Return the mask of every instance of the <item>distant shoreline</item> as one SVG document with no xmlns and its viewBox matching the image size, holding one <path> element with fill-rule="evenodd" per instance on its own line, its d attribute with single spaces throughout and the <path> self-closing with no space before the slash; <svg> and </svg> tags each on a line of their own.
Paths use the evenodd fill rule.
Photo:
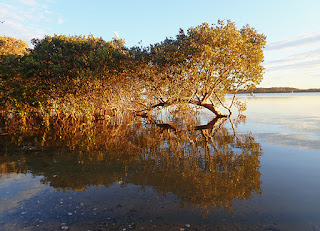
<svg viewBox="0 0 320 231">
<path fill-rule="evenodd" d="M 320 92 L 320 88 L 306 89 L 302 89 L 286 87 L 273 87 L 269 88 L 256 88 L 256 89 L 252 91 L 248 91 L 238 92 L 241 93 L 284 93 L 301 92 Z"/>
</svg>

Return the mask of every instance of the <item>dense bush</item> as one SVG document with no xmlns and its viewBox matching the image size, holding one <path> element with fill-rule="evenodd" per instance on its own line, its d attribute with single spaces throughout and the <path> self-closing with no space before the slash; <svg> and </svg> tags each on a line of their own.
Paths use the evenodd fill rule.
<svg viewBox="0 0 320 231">
<path fill-rule="evenodd" d="M 25 123 L 32 121 L 39 120 L 47 124 L 59 121 L 66 121 L 89 122 L 99 119 L 106 119 L 120 122 L 123 115 L 129 113 L 145 115 L 158 106 L 167 106 L 175 104 L 193 104 L 207 108 L 218 116 L 223 116 L 217 108 L 222 105 L 231 112 L 229 107 L 224 105 L 224 95 L 254 88 L 261 81 L 263 69 L 261 65 L 263 58 L 262 48 L 265 44 L 265 36 L 256 32 L 253 28 L 247 26 L 239 30 L 234 23 L 219 21 L 217 25 L 210 26 L 206 23 L 186 31 L 181 30 L 176 37 L 147 47 L 138 47 L 126 48 L 123 40 L 116 38 L 109 42 L 91 36 L 72 36 L 56 35 L 32 40 L 33 48 L 29 50 L 24 42 L 6 37 L 1 37 L 0 100 L 1 120 L 16 119 Z"/>
</svg>

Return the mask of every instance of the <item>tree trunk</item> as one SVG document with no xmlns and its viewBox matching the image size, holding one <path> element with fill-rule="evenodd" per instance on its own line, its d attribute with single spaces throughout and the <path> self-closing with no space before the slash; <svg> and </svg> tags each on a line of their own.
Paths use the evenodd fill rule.
<svg viewBox="0 0 320 231">
<path fill-rule="evenodd" d="M 212 104 L 205 103 L 201 103 L 197 105 L 204 107 L 208 109 L 216 115 L 216 117 L 228 117 L 228 115 L 224 114 Z"/>
<path fill-rule="evenodd" d="M 192 104 L 206 108 L 212 112 L 217 116 L 215 117 L 228 117 L 229 115 L 224 114 L 217 108 L 211 103 L 209 103 L 202 101 L 192 101 L 186 100 L 186 103 L 188 103 Z M 147 117 L 149 112 L 153 110 L 154 108 L 162 106 L 163 107 L 173 105 L 176 103 L 172 103 L 162 102 L 152 106 L 147 109 L 141 111 L 137 111 L 136 114 L 136 115 L 144 117 Z"/>
<path fill-rule="evenodd" d="M 217 116 L 215 117 L 228 117 L 228 115 L 224 114 L 217 108 L 211 103 L 208 103 L 204 101 L 191 101 L 190 103 L 206 108 L 212 112 Z"/>
</svg>

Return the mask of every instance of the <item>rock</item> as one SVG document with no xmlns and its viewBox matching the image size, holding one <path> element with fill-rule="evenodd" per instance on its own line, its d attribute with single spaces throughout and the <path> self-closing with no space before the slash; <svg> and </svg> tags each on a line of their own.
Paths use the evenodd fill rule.
<svg viewBox="0 0 320 231">
<path fill-rule="evenodd" d="M 69 227 L 64 225 L 64 226 L 61 227 L 61 230 L 68 230 L 69 228 Z"/>
<path fill-rule="evenodd" d="M 33 146 L 29 145 L 24 145 L 24 146 L 20 148 L 20 150 L 25 151 L 39 151 L 42 150 L 38 147 Z"/>
<path fill-rule="evenodd" d="M 190 228 L 190 224 L 186 224 L 185 227 Z"/>
<path fill-rule="evenodd" d="M 265 231 L 281 231 L 275 227 L 269 227 L 264 230 Z"/>
</svg>

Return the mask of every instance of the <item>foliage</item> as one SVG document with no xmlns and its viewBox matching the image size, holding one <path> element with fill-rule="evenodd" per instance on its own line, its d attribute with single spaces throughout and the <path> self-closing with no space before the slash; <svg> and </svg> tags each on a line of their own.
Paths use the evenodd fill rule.
<svg viewBox="0 0 320 231">
<path fill-rule="evenodd" d="M 4 36 L 0 36 L 0 101 L 4 94 L 11 90 L 4 85 L 9 85 L 13 84 L 16 88 L 19 80 L 17 78 L 20 74 L 18 70 L 18 66 L 20 66 L 20 60 L 22 56 L 29 53 L 28 45 L 24 41 L 9 37 Z"/>
<path fill-rule="evenodd" d="M 180 199 L 182 204 L 188 203 L 208 211 L 212 206 L 231 207 L 233 200 L 250 198 L 252 194 L 261 192 L 260 184 L 259 159 L 261 152 L 260 145 L 249 135 L 237 136 L 222 126 L 226 120 L 218 109 L 220 105 L 224 106 L 231 112 L 229 107 L 225 106 L 224 95 L 254 88 L 261 81 L 263 69 L 261 65 L 263 58 L 262 49 L 265 43 L 265 36 L 248 26 L 238 30 L 234 23 L 219 21 L 217 25 L 204 24 L 184 31 L 180 30 L 177 36 L 149 46 L 127 48 L 123 40 L 116 38 L 108 42 L 92 36 L 72 36 L 56 35 L 32 40 L 33 48 L 28 50 L 23 42 L 11 38 L 1 37 L 0 94 L 0 128 L 1 134 L 0 147 L 1 155 L 0 174 L 7 174 L 13 172 L 29 172 L 35 175 L 44 175 L 43 183 L 49 184 L 58 190 L 85 190 L 88 185 L 111 185 L 115 182 L 122 182 L 123 186 L 130 183 L 154 187 L 159 194 L 165 195 L 173 191 Z M 160 123 L 149 115 L 151 111 L 170 105 L 170 118 L 173 124 Z M 208 125 L 200 126 L 196 117 L 198 107 L 204 107 L 212 111 L 216 116 Z M 19 161 L 15 161 L 7 153 L 9 149 L 19 154 Z M 143 115 L 148 118 L 142 122 L 135 115 Z M 69 175 L 76 173 L 78 177 L 76 181 Z M 234 98 L 231 103 L 237 102 Z"/>
<path fill-rule="evenodd" d="M 246 26 L 239 30 L 232 22 L 219 21 L 217 25 L 204 24 L 184 31 L 180 30 L 176 37 L 145 47 L 126 48 L 123 40 L 116 38 L 109 42 L 91 36 L 66 36 L 62 35 L 46 36 L 42 39 L 32 39 L 33 49 L 27 51 L 21 41 L 6 37 L 2 37 L 3 50 L 2 63 L 0 70 L 0 103 L 2 119 L 15 118 L 25 123 L 31 120 L 39 119 L 46 125 L 59 120 L 84 122 L 88 123 L 98 119 L 107 119 L 111 121 L 120 121 L 124 114 L 133 112 L 139 115 L 147 115 L 155 108 L 176 104 L 178 108 L 186 108 L 191 104 L 207 108 L 217 116 L 223 116 L 218 108 L 222 105 L 231 112 L 230 108 L 235 100 L 227 108 L 224 96 L 229 93 L 237 94 L 241 90 L 253 89 L 262 79 L 263 68 L 261 64 L 263 60 L 262 48 L 265 44 L 265 36 L 256 32 L 253 28 Z M 10 49 L 16 51 L 10 53 Z"/>
<path fill-rule="evenodd" d="M 14 38 L 4 36 L 0 36 L 0 56 L 17 55 L 22 56 L 27 53 L 28 53 L 28 45 L 22 40 L 18 40 Z"/>
<path fill-rule="evenodd" d="M 83 36 L 71 36 L 73 37 L 55 35 L 54 37 L 48 36 L 41 40 L 36 38 L 32 41 L 34 48 L 29 54 L 19 58 L 19 62 L 12 68 L 15 74 L 10 70 L 1 72 L 7 78 L 2 87 L 4 93 L 1 99 L 2 106 L 14 111 L 23 110 L 33 114 L 33 118 L 35 118 L 34 113 L 39 114 L 36 116 L 44 118 L 46 113 L 53 117 L 58 118 L 80 119 L 80 120 L 90 121 L 96 116 L 103 116 L 111 114 L 122 109 L 121 106 L 124 101 L 123 93 L 126 83 L 128 65 L 128 53 L 123 45 L 122 40 L 114 40 L 110 42 L 106 42 L 100 38 L 95 38 L 91 35 L 87 37 Z"/>
<path fill-rule="evenodd" d="M 206 107 L 217 115 L 221 115 L 217 108 L 224 102 L 224 96 L 229 93 L 237 94 L 241 90 L 252 89 L 262 81 L 263 68 L 261 64 L 263 61 L 263 53 L 262 49 L 265 44 L 265 36 L 257 33 L 254 29 L 248 26 L 238 30 L 234 23 L 219 21 L 217 26 L 211 26 L 206 23 L 194 28 L 190 28 L 186 33 L 181 29 L 175 39 L 167 39 L 161 43 L 150 46 L 150 65 L 153 71 L 147 81 L 148 91 L 150 102 L 150 109 L 157 105 L 163 106 L 182 102 L 186 102 Z"/>
</svg>

